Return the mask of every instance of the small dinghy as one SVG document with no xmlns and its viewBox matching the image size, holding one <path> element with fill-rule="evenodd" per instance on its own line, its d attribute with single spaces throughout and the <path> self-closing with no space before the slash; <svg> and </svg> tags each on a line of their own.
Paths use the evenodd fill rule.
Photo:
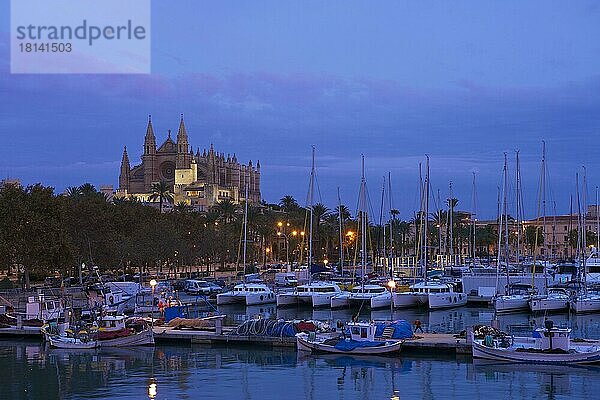
<svg viewBox="0 0 600 400">
<path fill-rule="evenodd" d="M 93 349 L 98 347 L 98 341 L 91 339 L 87 331 L 82 330 L 75 333 L 71 330 L 67 329 L 62 333 L 51 332 L 47 327 L 42 327 L 42 331 L 46 339 L 49 343 L 51 347 L 63 349 Z"/>
<path fill-rule="evenodd" d="M 332 337 L 324 335 L 317 335 L 313 332 L 309 333 L 300 333 L 296 335 L 298 350 L 300 352 L 365 355 L 387 354 L 399 352 L 402 345 L 402 340 L 377 339 L 375 336 L 377 326 L 373 323 L 363 322 L 354 322 L 346 324 L 351 337 L 342 336 L 338 337 Z"/>
<path fill-rule="evenodd" d="M 531 337 L 505 337 L 498 339 L 487 334 L 483 340 L 473 338 L 472 349 L 474 358 L 477 358 L 515 363 L 528 363 L 560 365 L 600 363 L 600 346 L 593 342 L 573 342 L 570 338 L 571 329 L 554 327 L 552 321 L 546 321 L 546 327 L 535 329 Z"/>
</svg>

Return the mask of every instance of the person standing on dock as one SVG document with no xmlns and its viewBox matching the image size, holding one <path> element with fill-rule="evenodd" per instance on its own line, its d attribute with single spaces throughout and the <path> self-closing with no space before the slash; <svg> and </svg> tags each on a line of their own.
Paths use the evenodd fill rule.
<svg viewBox="0 0 600 400">
<path fill-rule="evenodd" d="M 418 329 L 421 333 L 425 333 L 424 332 L 421 325 L 421 321 L 418 319 L 417 318 L 414 322 L 414 333 L 416 333 Z"/>
</svg>

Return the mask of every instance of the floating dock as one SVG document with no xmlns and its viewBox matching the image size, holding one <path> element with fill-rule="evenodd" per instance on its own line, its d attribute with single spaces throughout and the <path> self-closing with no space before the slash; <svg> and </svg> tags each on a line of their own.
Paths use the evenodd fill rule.
<svg viewBox="0 0 600 400">
<path fill-rule="evenodd" d="M 156 343 L 193 344 L 244 345 L 248 346 L 257 345 L 269 347 L 281 347 L 296 348 L 296 341 L 295 337 L 277 337 L 242 335 L 235 335 L 231 327 L 223 327 L 222 334 L 214 331 L 186 329 L 175 329 L 164 326 L 156 326 L 153 330 Z M 420 333 L 413 338 L 405 340 L 402 348 L 402 352 L 421 353 L 425 352 L 430 354 L 438 352 L 460 354 L 471 354 L 471 345 L 467 343 L 465 339 L 456 338 L 454 334 Z M 7 339 L 12 338 L 25 338 L 38 339 L 42 338 L 39 328 L 0 328 L 0 337 Z"/>
</svg>

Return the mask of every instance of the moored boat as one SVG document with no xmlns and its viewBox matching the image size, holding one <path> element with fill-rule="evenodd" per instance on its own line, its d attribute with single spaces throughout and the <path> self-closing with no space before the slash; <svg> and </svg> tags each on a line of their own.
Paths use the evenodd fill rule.
<svg viewBox="0 0 600 400">
<path fill-rule="evenodd" d="M 349 337 L 342 336 L 333 338 L 323 335 L 300 333 L 296 335 L 298 352 L 322 353 L 345 354 L 359 355 L 390 354 L 399 352 L 402 346 L 402 340 L 394 340 L 378 339 L 375 337 L 376 327 L 375 323 L 361 322 L 354 322 L 346 324 L 350 335 Z"/>
<path fill-rule="evenodd" d="M 482 340 L 473 339 L 472 348 L 474 358 L 478 358 L 516 363 L 529 363 L 566 365 L 573 364 L 596 363 L 600 362 L 600 346 L 594 343 L 573 343 L 570 339 L 570 329 L 553 327 L 551 323 L 544 328 L 534 329 L 532 337 L 518 337 L 495 339 L 488 335 Z"/>
</svg>

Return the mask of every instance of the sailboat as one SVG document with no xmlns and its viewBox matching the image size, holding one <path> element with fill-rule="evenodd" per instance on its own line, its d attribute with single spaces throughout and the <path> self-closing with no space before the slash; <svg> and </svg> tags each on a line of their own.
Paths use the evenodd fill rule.
<svg viewBox="0 0 600 400">
<path fill-rule="evenodd" d="M 559 311 L 567 309 L 569 306 L 570 295 L 563 288 L 548 288 L 547 279 L 545 281 L 547 294 L 543 295 L 533 295 L 529 302 L 529 307 L 532 312 L 538 312 Z M 538 215 L 537 222 L 539 223 L 540 215 L 539 208 L 541 202 L 542 208 L 542 216 L 543 220 L 542 237 L 545 238 L 546 224 L 546 178 L 547 174 L 546 169 L 546 157 L 545 142 L 543 142 L 543 149 L 541 165 L 540 186 L 538 201 Z M 532 268 L 532 287 L 537 266 L 534 255 L 534 262 Z M 545 272 L 547 263 L 543 263 Z M 538 238 L 536 233 L 536 248 Z M 553 233 L 556 231 L 554 227 Z"/>
<path fill-rule="evenodd" d="M 409 286 L 409 290 L 405 292 L 397 292 L 393 294 L 393 304 L 395 308 L 405 308 L 421 306 L 433 309 L 451 308 L 465 305 L 467 302 L 467 298 L 466 294 L 453 291 L 455 288 L 452 283 L 429 280 L 427 273 L 428 267 L 427 244 L 426 240 L 427 236 L 429 205 L 429 157 L 426 156 L 426 169 L 425 180 L 421 192 L 421 203 L 422 227 L 420 240 L 422 244 L 421 254 L 423 255 L 424 265 L 423 281 Z"/>
<path fill-rule="evenodd" d="M 233 289 L 228 292 L 217 294 L 217 305 L 238 304 L 243 304 L 247 306 L 275 303 L 276 299 L 275 294 L 270 287 L 262 283 L 247 283 L 244 277 L 244 282 L 240 284 L 235 285 Z M 246 181 L 243 229 L 244 227 L 243 239 L 243 262 L 244 274 L 246 270 L 247 237 L 248 203 L 248 185 Z"/>
<path fill-rule="evenodd" d="M 309 283 L 297 286 L 293 291 L 281 293 L 277 294 L 277 307 L 306 305 L 315 308 L 331 308 L 331 300 L 334 296 L 342 294 L 342 291 L 336 283 L 321 281 L 312 281 L 313 245 L 313 217 L 314 195 L 315 173 L 315 147 L 312 145 L 312 158 L 308 197 L 309 203 L 310 220 L 309 227 L 309 252 L 308 261 Z"/>
<path fill-rule="evenodd" d="M 587 247 L 586 238 L 586 231 L 587 213 L 585 210 L 582 214 L 579 193 L 578 175 L 576 176 L 577 186 L 578 224 L 578 251 L 579 255 L 577 263 L 578 280 L 582 286 L 575 297 L 570 301 L 570 306 L 573 311 L 577 313 L 587 313 L 600 311 L 600 294 L 596 293 L 589 293 L 587 285 L 587 258 L 585 252 Z M 583 205 L 584 211 L 587 207 L 586 195 L 587 189 L 587 184 L 584 166 L 583 191 Z"/>
<path fill-rule="evenodd" d="M 498 249 L 496 287 L 496 291 L 498 290 L 502 248 L 502 239 L 504 239 L 504 257 L 506 268 L 506 276 L 507 282 L 505 295 L 496 295 L 494 299 L 494 305 L 496 312 L 509 312 L 521 310 L 529 308 L 529 303 L 530 297 L 529 293 L 513 293 L 514 290 L 510 283 L 509 245 L 508 240 L 508 214 L 507 205 L 508 175 L 507 156 L 505 152 L 504 156 L 503 179 L 503 200 L 502 211 L 499 222 Z M 517 151 L 517 171 L 519 170 L 518 155 Z M 502 231 L 504 227 L 504 238 Z"/>
<path fill-rule="evenodd" d="M 361 239 L 361 266 L 362 270 L 361 279 L 361 284 L 354 287 L 348 296 L 348 302 L 351 307 L 367 307 L 373 309 L 383 308 L 391 306 L 392 296 L 391 292 L 381 285 L 371 284 L 366 283 L 367 245 L 368 211 L 365 173 L 364 170 L 364 154 L 362 160 L 361 182 L 359 196 L 359 228 Z"/>
</svg>

